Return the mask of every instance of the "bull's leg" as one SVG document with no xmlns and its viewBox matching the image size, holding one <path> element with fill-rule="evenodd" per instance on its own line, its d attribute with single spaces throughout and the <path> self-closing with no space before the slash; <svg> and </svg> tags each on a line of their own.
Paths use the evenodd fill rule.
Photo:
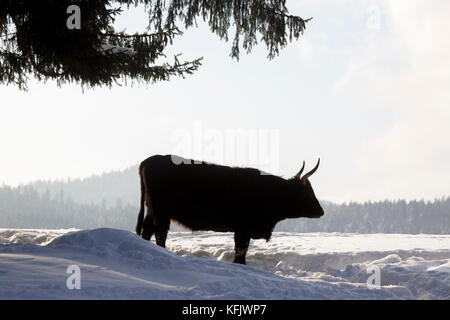
<svg viewBox="0 0 450 320">
<path fill-rule="evenodd" d="M 149 241 L 154 233 L 154 218 L 150 211 L 150 209 L 147 215 L 146 215 L 144 219 L 143 224 L 142 238 Z"/>
<path fill-rule="evenodd" d="M 235 263 L 246 264 L 245 258 L 249 245 L 250 240 L 250 236 L 244 233 L 237 231 L 236 231 L 234 235 L 235 245 L 235 257 L 233 262 Z"/>
<path fill-rule="evenodd" d="M 146 202 L 147 209 L 147 213 L 144 219 L 143 218 L 142 229 L 142 235 L 141 233 L 142 238 L 149 241 L 154 233 L 155 228 L 154 227 L 154 212 L 152 204 L 152 202 L 147 199 Z"/>
<path fill-rule="evenodd" d="M 156 244 L 164 248 L 165 248 L 165 244 L 168 232 L 170 225 L 170 219 L 162 217 L 157 217 L 156 215 L 155 220 L 155 230 Z"/>
</svg>

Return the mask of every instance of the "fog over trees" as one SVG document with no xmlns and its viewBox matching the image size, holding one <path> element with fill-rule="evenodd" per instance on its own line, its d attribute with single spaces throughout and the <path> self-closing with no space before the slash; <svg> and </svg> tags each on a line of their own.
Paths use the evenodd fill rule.
<svg viewBox="0 0 450 320">
<path fill-rule="evenodd" d="M 14 188 L 7 186 L 0 187 L 0 228 L 88 228 L 107 227 L 133 230 L 137 219 L 140 191 L 136 165 L 122 171 L 115 171 L 82 179 L 58 181 L 40 181 Z M 326 215 L 319 219 L 308 219 L 304 218 L 284 220 L 276 226 L 275 231 L 303 232 L 340 232 L 363 233 L 409 233 L 450 234 L 450 196 L 432 201 L 417 200 L 408 202 L 403 200 L 359 203 L 338 204 L 322 201 Z M 173 230 L 182 230 L 173 226 Z"/>
</svg>

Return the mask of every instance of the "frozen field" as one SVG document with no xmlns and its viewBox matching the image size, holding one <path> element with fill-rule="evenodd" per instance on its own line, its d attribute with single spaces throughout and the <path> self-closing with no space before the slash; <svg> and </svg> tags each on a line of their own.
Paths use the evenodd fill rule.
<svg viewBox="0 0 450 320">
<path fill-rule="evenodd" d="M 131 232 L 113 229 L 72 230 L 34 230 L 0 229 L 0 299 L 450 299 L 450 236 L 432 235 L 371 234 L 367 235 L 330 233 L 274 233 L 272 240 L 267 243 L 263 240 L 252 240 L 247 257 L 247 266 L 232 264 L 233 254 L 233 234 L 215 233 L 169 233 L 167 245 L 169 251 L 141 239 Z M 80 267 L 80 289 L 68 289 L 66 282 L 71 275 L 65 272 L 72 264 Z M 369 288 L 367 281 L 370 276 L 375 277 L 372 270 L 379 268 L 380 288 Z"/>
</svg>

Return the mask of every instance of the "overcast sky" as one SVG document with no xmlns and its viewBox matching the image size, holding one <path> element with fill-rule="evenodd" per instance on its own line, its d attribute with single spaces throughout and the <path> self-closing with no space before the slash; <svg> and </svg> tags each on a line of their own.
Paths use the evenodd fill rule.
<svg viewBox="0 0 450 320">
<path fill-rule="evenodd" d="M 267 60 L 264 47 L 260 46 L 249 55 L 243 54 L 239 63 L 229 57 L 231 43 L 222 42 L 203 25 L 198 29 L 192 29 L 176 40 L 169 53 L 182 53 L 186 60 L 204 56 L 203 65 L 195 75 L 154 85 L 126 86 L 82 91 L 80 86 L 75 85 L 59 88 L 53 83 L 30 83 L 28 93 L 13 87 L 0 86 L 0 183 L 15 185 L 35 180 L 86 176 L 131 166 L 154 154 L 174 153 L 221 163 L 255 167 L 285 177 L 295 175 L 304 159 L 309 169 L 321 157 L 321 167 L 311 179 L 318 198 L 340 202 L 389 199 L 430 199 L 449 195 L 450 185 L 450 36 L 450 2 L 437 0 L 347 1 L 287 0 L 289 12 L 306 18 L 313 17 L 303 37 L 286 48 L 272 61 Z M 118 19 L 116 27 L 132 32 L 146 28 L 147 15 L 141 10 L 131 10 Z M 244 149 L 232 139 L 236 136 L 244 142 Z"/>
</svg>

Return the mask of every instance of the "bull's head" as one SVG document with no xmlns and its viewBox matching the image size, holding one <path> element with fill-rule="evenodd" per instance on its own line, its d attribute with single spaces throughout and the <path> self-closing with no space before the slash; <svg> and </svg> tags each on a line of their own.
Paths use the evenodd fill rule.
<svg viewBox="0 0 450 320">
<path fill-rule="evenodd" d="M 311 184 L 308 179 L 311 175 L 315 173 L 319 166 L 320 162 L 320 157 L 316 165 L 312 170 L 301 176 L 305 167 L 305 163 L 303 160 L 303 165 L 299 172 L 295 176 L 289 180 L 292 186 L 292 209 L 290 218 L 302 217 L 315 218 L 319 218 L 324 215 L 324 211 L 320 204 L 315 195 Z"/>
</svg>

